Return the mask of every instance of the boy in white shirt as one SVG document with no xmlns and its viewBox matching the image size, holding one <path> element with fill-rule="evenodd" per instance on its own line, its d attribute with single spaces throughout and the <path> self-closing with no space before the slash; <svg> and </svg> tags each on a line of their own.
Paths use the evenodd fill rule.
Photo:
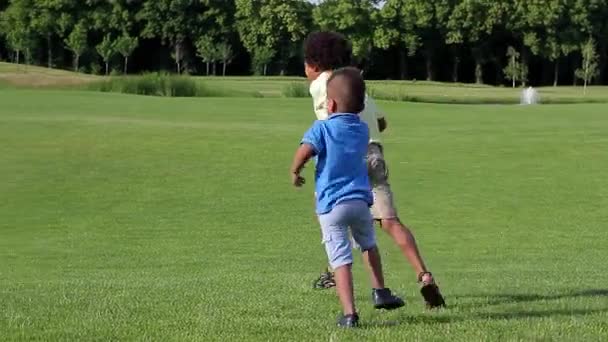
<svg viewBox="0 0 608 342">
<path fill-rule="evenodd" d="M 410 230 L 399 220 L 393 201 L 393 196 L 388 179 L 388 170 L 383 154 L 383 148 L 379 134 L 387 128 L 387 122 L 383 114 L 379 110 L 370 96 L 366 96 L 365 109 L 359 114 L 362 120 L 368 125 L 370 138 L 367 157 L 368 173 L 373 192 L 374 203 L 371 209 L 374 220 L 378 221 L 383 230 L 388 233 L 399 247 L 418 275 L 418 280 L 421 285 L 421 293 L 428 308 L 435 308 L 445 306 L 445 302 L 434 280 L 433 276 L 427 269 L 421 257 L 414 237 Z M 313 32 L 307 38 L 304 45 L 305 72 L 310 82 L 310 92 L 313 99 L 314 112 L 319 120 L 324 120 L 328 118 L 327 101 L 327 81 L 331 75 L 332 71 L 350 65 L 352 57 L 352 49 L 347 39 L 340 34 L 333 32 Z M 334 285 L 332 272 L 327 271 L 316 281 L 315 288 L 326 288 Z"/>
</svg>

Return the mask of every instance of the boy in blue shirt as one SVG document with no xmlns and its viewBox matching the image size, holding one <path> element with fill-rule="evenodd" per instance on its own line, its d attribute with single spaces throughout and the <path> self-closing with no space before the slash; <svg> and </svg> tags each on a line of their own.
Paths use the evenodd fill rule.
<svg viewBox="0 0 608 342">
<path fill-rule="evenodd" d="M 420 285 L 420 291 L 428 308 L 439 308 L 445 306 L 445 302 L 432 274 L 427 268 L 419 251 L 414 235 L 406 225 L 401 222 L 393 200 L 393 194 L 388 179 L 388 166 L 384 156 L 384 147 L 381 141 L 381 134 L 387 127 L 387 121 L 385 116 L 375 104 L 371 97 L 367 95 L 364 109 L 359 114 L 360 118 L 368 125 L 370 136 L 367 155 L 368 173 L 374 197 L 374 203 L 371 208 L 372 216 L 388 234 L 398 246 L 417 274 Z M 351 43 L 341 34 L 334 32 L 313 32 L 308 36 L 304 45 L 305 76 L 311 81 L 310 88 L 310 93 L 313 99 L 313 108 L 318 120 L 326 120 L 328 115 L 327 100 L 327 81 L 333 70 L 350 65 L 352 57 Z M 333 274 L 329 271 L 322 274 L 315 282 L 315 288 L 328 288 L 334 286 Z"/>
<path fill-rule="evenodd" d="M 330 264 L 335 273 L 336 288 L 344 314 L 338 319 L 338 325 L 344 327 L 353 327 L 358 325 L 359 318 L 355 308 L 351 267 L 353 260 L 349 228 L 353 238 L 360 247 L 369 270 L 373 289 L 374 306 L 378 309 L 395 309 L 404 305 L 403 300 L 393 294 L 384 284 L 381 260 L 376 243 L 373 221 L 369 208 L 374 203 L 368 176 L 366 160 L 369 138 L 369 128 L 357 115 L 365 108 L 365 84 L 358 69 L 352 68 L 343 68 L 333 72 L 327 82 L 327 104 L 329 115 L 328 119 L 316 122 L 305 134 L 295 155 L 291 170 L 292 184 L 298 188 L 306 182 L 300 173 L 307 161 L 316 156 L 315 188 L 316 192 L 316 210 L 322 230 L 323 240 Z"/>
</svg>

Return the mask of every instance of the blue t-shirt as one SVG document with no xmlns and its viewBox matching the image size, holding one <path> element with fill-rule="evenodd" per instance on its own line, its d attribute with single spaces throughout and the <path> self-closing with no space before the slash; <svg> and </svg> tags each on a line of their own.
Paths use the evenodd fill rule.
<svg viewBox="0 0 608 342">
<path fill-rule="evenodd" d="M 340 114 L 330 115 L 327 120 L 316 121 L 313 125 L 305 134 L 301 142 L 312 146 L 316 159 L 315 183 L 316 197 L 316 214 L 324 214 L 329 212 L 338 204 L 347 200 L 359 199 L 366 201 L 370 206 L 373 202 L 373 197 L 369 183 L 366 160 L 369 138 L 368 126 L 355 114 Z"/>
</svg>

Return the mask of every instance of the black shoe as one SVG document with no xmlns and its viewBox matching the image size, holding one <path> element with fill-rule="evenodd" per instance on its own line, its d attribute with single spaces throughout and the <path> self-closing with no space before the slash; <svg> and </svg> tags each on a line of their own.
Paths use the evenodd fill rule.
<svg viewBox="0 0 608 342">
<path fill-rule="evenodd" d="M 340 316 L 337 323 L 338 327 L 347 328 L 354 328 L 359 326 L 359 317 L 357 313 L 353 314 Z"/>
<path fill-rule="evenodd" d="M 404 301 L 400 298 L 392 294 L 391 290 L 388 287 L 383 289 L 373 289 L 372 293 L 374 305 L 374 309 L 378 309 L 393 310 L 404 306 L 405 305 Z"/>
<path fill-rule="evenodd" d="M 438 308 L 445 307 L 445 301 L 439 290 L 438 286 L 435 283 L 431 273 L 427 272 L 424 272 L 419 275 L 418 279 L 421 284 L 421 289 L 420 291 L 424 299 L 427 308 L 432 309 Z"/>
<path fill-rule="evenodd" d="M 315 280 L 313 284 L 313 288 L 316 289 L 328 289 L 336 286 L 334 278 L 333 273 L 326 271 L 321 274 L 318 279 Z"/>
</svg>

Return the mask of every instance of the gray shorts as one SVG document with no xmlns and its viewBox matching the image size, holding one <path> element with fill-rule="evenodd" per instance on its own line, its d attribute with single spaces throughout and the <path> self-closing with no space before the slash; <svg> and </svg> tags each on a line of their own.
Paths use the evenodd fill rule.
<svg viewBox="0 0 608 342">
<path fill-rule="evenodd" d="M 375 231 L 373 225 L 373 220 L 367 202 L 360 200 L 350 200 L 338 204 L 328 213 L 319 215 L 319 220 L 321 227 L 323 239 L 330 266 L 334 269 L 353 263 L 352 248 L 350 234 L 357 245 L 364 251 L 374 248 L 376 244 Z"/>
</svg>

